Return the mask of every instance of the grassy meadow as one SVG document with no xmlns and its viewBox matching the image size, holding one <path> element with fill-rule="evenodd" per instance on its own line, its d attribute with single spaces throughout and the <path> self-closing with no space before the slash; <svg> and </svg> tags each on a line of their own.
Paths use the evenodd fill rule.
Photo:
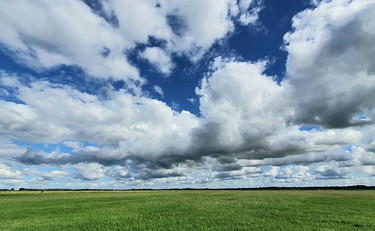
<svg viewBox="0 0 375 231">
<path fill-rule="evenodd" d="M 0 192 L 0 230 L 136 230 L 258 230 L 375 230 L 375 191 L 366 190 L 360 191 L 349 190 L 337 191 L 318 190 L 314 191 L 296 190 L 274 191 L 229 190 L 219 191 L 142 191 L 78 192 Z"/>
</svg>

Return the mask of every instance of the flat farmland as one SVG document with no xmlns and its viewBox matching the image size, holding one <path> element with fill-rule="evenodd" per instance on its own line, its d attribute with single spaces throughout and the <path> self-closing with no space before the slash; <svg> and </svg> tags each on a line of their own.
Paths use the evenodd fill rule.
<svg viewBox="0 0 375 231">
<path fill-rule="evenodd" d="M 252 190 L 191 190 L 187 191 L 159 190 L 151 191 L 76 191 L 16 192 L 0 192 L 0 230 L 147 230 L 375 230 L 375 190 L 276 190 L 266 190 L 262 191 Z"/>
</svg>

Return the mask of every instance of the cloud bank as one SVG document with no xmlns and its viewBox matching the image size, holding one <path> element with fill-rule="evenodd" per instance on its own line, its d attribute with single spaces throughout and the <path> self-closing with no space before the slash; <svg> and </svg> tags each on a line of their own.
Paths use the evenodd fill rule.
<svg viewBox="0 0 375 231">
<path fill-rule="evenodd" d="M 253 62 L 237 58 L 217 57 L 212 61 L 208 72 L 203 75 L 195 90 L 199 105 L 199 114 L 173 109 L 164 102 L 151 98 L 142 90 L 136 94 L 128 88 L 116 89 L 109 86 L 102 95 L 80 91 L 67 84 L 58 84 L 47 80 L 4 71 L 0 72 L 1 93 L 0 108 L 0 139 L 2 161 L 0 175 L 1 179 L 18 180 L 27 174 L 37 176 L 39 181 L 51 181 L 70 177 L 65 187 L 78 187 L 88 181 L 92 187 L 118 187 L 129 186 L 201 185 L 219 187 L 221 183 L 235 180 L 240 186 L 254 181 L 256 185 L 301 184 L 318 184 L 374 183 L 375 135 L 375 70 L 374 58 L 375 24 L 375 2 L 367 0 L 334 0 L 318 2 L 313 8 L 298 13 L 292 20 L 292 30 L 284 35 L 284 48 L 287 53 L 286 72 L 282 83 L 276 82 L 275 77 L 265 74 L 270 62 L 265 59 Z M 146 46 L 138 55 L 162 74 L 169 75 L 174 67 L 171 55 L 185 55 L 195 63 L 217 41 L 231 35 L 238 23 L 243 26 L 256 25 L 261 8 L 261 1 L 122 1 L 113 0 L 101 1 L 96 5 L 71 0 L 57 2 L 53 5 L 43 0 L 32 5 L 26 1 L 0 3 L 0 27 L 4 32 L 0 37 L 2 48 L 8 50 L 17 62 L 36 70 L 54 68 L 59 65 L 78 65 L 91 77 L 106 79 L 110 78 L 141 83 L 140 89 L 147 81 L 127 58 L 125 54 L 141 43 Z M 54 144 L 54 149 L 49 151 L 20 147 L 15 141 L 33 144 Z M 21 11 L 28 10 L 21 20 L 8 12 L 14 8 Z M 163 46 L 153 47 L 148 44 L 150 36 L 163 41 Z M 154 85 L 153 90 L 163 98 L 165 94 L 160 86 Z M 17 167 L 18 163 L 33 168 L 23 172 Z M 37 168 L 54 168 L 49 173 L 37 172 Z M 27 20 L 36 25 L 26 27 L 22 22 Z M 317 129 L 303 129 L 310 126 Z M 11 95 L 13 100 L 5 100 Z"/>
</svg>

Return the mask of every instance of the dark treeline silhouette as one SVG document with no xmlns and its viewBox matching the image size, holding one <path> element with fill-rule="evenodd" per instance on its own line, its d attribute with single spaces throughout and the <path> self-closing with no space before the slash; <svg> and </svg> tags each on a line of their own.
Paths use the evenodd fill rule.
<svg viewBox="0 0 375 231">
<path fill-rule="evenodd" d="M 49 191 L 135 191 L 158 190 L 180 190 L 178 191 L 187 190 L 243 190 L 375 190 L 375 186 L 357 185 L 350 186 L 325 186 L 303 187 L 268 187 L 246 188 L 177 188 L 155 189 L 151 188 L 143 189 L 145 188 L 122 189 L 91 189 L 87 188 L 83 189 L 67 189 L 63 188 L 55 189 L 49 189 L 19 188 L 18 192 L 19 191 L 42 191 L 40 192 Z M 0 189 L 0 191 L 14 191 L 14 188 L 10 189 Z"/>
<path fill-rule="evenodd" d="M 214 188 L 216 189 L 208 188 L 198 188 L 200 189 L 194 188 L 171 188 L 166 190 L 375 190 L 375 186 L 357 185 L 353 185 L 351 186 L 324 186 L 304 187 L 267 187 L 247 188 Z"/>
</svg>

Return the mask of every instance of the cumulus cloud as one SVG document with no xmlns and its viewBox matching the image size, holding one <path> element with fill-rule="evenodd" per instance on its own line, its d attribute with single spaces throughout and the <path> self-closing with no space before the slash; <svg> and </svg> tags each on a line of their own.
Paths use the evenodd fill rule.
<svg viewBox="0 0 375 231">
<path fill-rule="evenodd" d="M 168 11 L 161 8 L 162 7 L 157 7 L 157 1 L 152 0 L 152 1 L 143 0 L 134 2 L 135 1 L 109 0 L 108 5 L 115 14 L 117 18 L 118 22 L 119 29 L 122 35 L 130 41 L 132 42 L 147 43 L 149 36 L 153 36 L 157 38 L 165 40 L 169 39 L 172 35 L 172 31 L 168 25 L 167 18 L 165 17 Z"/>
<path fill-rule="evenodd" d="M 168 75 L 171 73 L 173 66 L 171 58 L 161 49 L 157 47 L 149 47 L 144 50 L 144 51 L 140 53 L 140 57 L 144 58 L 145 59 L 149 61 L 157 70 L 166 75 Z"/>
<path fill-rule="evenodd" d="M 164 9 L 168 11 L 168 22 L 171 26 L 174 33 L 171 39 L 173 42 L 173 46 L 169 49 L 178 52 L 188 53 L 194 61 L 198 58 L 217 40 L 224 37 L 234 29 L 234 24 L 231 17 L 238 15 L 238 11 L 234 11 L 233 9 L 238 7 L 238 2 L 230 0 L 218 1 L 212 0 L 206 1 L 192 0 L 181 0 L 179 1 L 160 1 L 161 9 Z"/>
<path fill-rule="evenodd" d="M 47 82 L 39 81 L 32 82 L 29 86 L 21 86 L 17 88 L 19 98 L 24 104 L 1 101 L 2 113 L 2 136 L 34 143 L 42 142 L 57 143 L 68 140 L 89 141 L 105 147 L 99 150 L 74 150 L 71 154 L 65 153 L 48 154 L 29 150 L 18 158 L 21 162 L 37 164 L 44 163 L 50 164 L 54 162 L 62 164 L 86 161 L 110 162 L 110 160 L 118 160 L 133 156 L 160 162 L 162 164 L 183 161 L 187 159 L 198 159 L 202 156 L 218 153 L 227 153 L 253 149 L 250 141 L 254 143 L 267 136 L 282 123 L 283 117 L 276 118 L 277 122 L 271 123 L 257 119 L 260 112 L 265 117 L 271 117 L 271 113 L 278 112 L 276 107 L 271 111 L 269 102 L 274 99 L 281 100 L 282 88 L 278 86 L 268 77 L 261 74 L 265 64 L 237 63 L 233 62 L 226 64 L 213 73 L 209 78 L 203 80 L 202 85 L 197 91 L 201 98 L 201 110 L 205 116 L 203 120 L 185 111 L 179 112 L 174 111 L 162 102 L 144 97 L 133 96 L 125 92 L 115 91 L 111 92 L 111 98 L 107 100 L 101 100 L 96 96 L 80 92 L 67 86 L 51 84 Z M 248 89 L 243 90 L 238 95 L 241 86 L 251 84 Z M 260 129 L 267 123 L 271 130 Z M 66 144 L 75 147 L 78 145 L 70 142 Z M 202 142 L 204 136 L 210 142 Z M 227 94 L 219 95 L 224 89 Z M 247 131 L 251 126 L 252 134 Z M 235 74 L 230 74 L 234 70 L 238 70 Z M 249 101 L 248 96 L 254 99 Z M 247 122 L 247 127 L 242 127 Z"/>
<path fill-rule="evenodd" d="M 357 1 L 341 0 L 334 1 L 322 1 L 313 9 L 308 9 L 296 15 L 293 19 L 293 31 L 285 35 L 286 49 L 288 53 L 287 70 L 287 81 L 291 87 L 291 94 L 296 104 L 295 123 L 318 124 L 330 128 L 340 128 L 371 122 L 367 120 L 356 120 L 355 116 L 363 114 L 372 119 L 375 102 L 375 82 L 374 47 L 375 35 L 374 31 L 375 23 L 373 15 L 375 11 L 375 5 L 373 1 L 361 0 Z"/>
<path fill-rule="evenodd" d="M 259 8 L 256 4 L 250 9 L 251 13 L 249 15 L 246 10 L 250 8 L 251 1 L 241 1 L 241 3 L 231 0 L 216 1 L 214 0 L 203 1 L 197 0 L 188 0 L 170 1 L 166 0 L 154 1 L 141 0 L 136 2 L 132 1 L 110 0 L 107 5 L 114 13 L 118 20 L 119 30 L 122 36 L 133 42 L 143 43 L 147 43 L 149 37 L 151 36 L 161 40 L 166 41 L 166 49 L 170 52 L 174 52 L 180 54 L 186 54 L 194 61 L 198 60 L 216 41 L 223 38 L 234 29 L 234 23 L 235 17 L 239 17 L 243 15 L 243 21 L 247 24 L 255 24 L 259 12 Z"/>
<path fill-rule="evenodd" d="M 4 158 L 14 157 L 18 156 L 24 153 L 25 153 L 26 149 L 25 147 L 21 147 L 16 144 L 14 144 L 11 140 L 7 139 L 0 139 L 0 158 Z"/>
<path fill-rule="evenodd" d="M 258 19 L 259 15 L 260 10 L 261 12 L 262 6 L 262 1 L 252 0 L 240 0 L 238 5 L 238 9 L 235 9 L 234 12 L 238 12 L 238 16 L 237 14 L 238 20 L 242 25 L 247 25 L 256 23 Z"/>
<path fill-rule="evenodd" d="M 0 27 L 3 32 L 0 36 L 0 41 L 12 54 L 15 60 L 28 66 L 37 69 L 43 69 L 50 68 L 60 65 L 78 65 L 84 69 L 90 75 L 101 78 L 128 79 L 142 81 L 140 77 L 137 69 L 128 63 L 122 53 L 124 50 L 129 49 L 132 45 L 121 37 L 119 33 L 109 24 L 102 18 L 92 12 L 89 7 L 82 2 L 74 0 L 64 1 L 55 1 L 52 5 L 50 1 L 39 0 L 33 3 L 24 0 L 15 2 L 2 1 L 0 4 Z M 104 50 L 108 51 L 106 55 L 102 55 Z"/>
<path fill-rule="evenodd" d="M 341 145 L 348 145 L 360 142 L 363 136 L 361 132 L 350 129 L 305 132 L 289 124 L 293 111 L 286 100 L 287 88 L 279 85 L 270 77 L 262 74 L 267 64 L 263 62 L 256 63 L 233 61 L 219 61 L 220 57 L 214 64 L 212 73 L 203 79 L 196 91 L 199 97 L 202 118 L 185 111 L 177 112 L 158 100 L 132 95 L 121 90 L 109 92 L 110 98 L 103 100 L 94 95 L 83 93 L 64 85 L 58 85 L 40 81 L 34 81 L 28 85 L 17 86 L 18 98 L 24 103 L 20 104 L 1 101 L 3 117 L 0 123 L 3 137 L 35 143 L 43 142 L 52 143 L 62 143 L 74 149 L 69 153 L 52 152 L 46 153 L 29 150 L 17 158 L 20 162 L 31 164 L 77 164 L 83 162 L 100 163 L 106 165 L 112 165 L 116 163 L 124 163 L 128 160 L 149 163 L 144 167 L 170 168 L 179 163 L 189 160 L 201 162 L 203 156 L 211 156 L 223 163 L 217 170 L 241 168 L 233 158 L 242 159 L 254 159 L 277 158 L 309 152 L 319 152 L 336 149 Z M 82 147 L 80 142 L 89 141 L 102 147 Z"/>
<path fill-rule="evenodd" d="M 288 166 L 288 167 L 281 169 L 276 177 L 277 179 L 281 179 L 300 178 L 305 178 L 303 179 L 310 177 L 311 175 L 309 172 L 309 167 L 305 166 Z"/>
<path fill-rule="evenodd" d="M 250 151 L 250 152 L 259 151 L 267 143 L 266 139 L 282 130 L 286 125 L 290 112 L 287 107 L 287 103 L 284 99 L 285 89 L 274 82 L 271 77 L 262 74 L 266 65 L 265 62 L 251 63 L 231 61 L 229 62 L 215 62 L 216 70 L 209 76 L 203 79 L 201 85 L 196 89 L 196 93 L 200 96 L 200 110 L 204 117 L 204 122 L 201 127 L 194 130 L 194 151 L 200 152 L 223 153 Z"/>
<path fill-rule="evenodd" d="M 0 100 L 0 157 L 2 161 L 7 157 L 26 165 L 52 166 L 60 168 L 49 173 L 29 172 L 43 180 L 53 180 L 69 176 L 67 169 L 76 170 L 74 181 L 91 181 L 92 185 L 100 185 L 100 180 L 110 178 L 120 182 L 180 182 L 206 183 L 236 179 L 240 181 L 266 178 L 268 182 L 301 183 L 305 180 L 327 180 L 350 179 L 357 173 L 367 176 L 373 175 L 375 144 L 373 119 L 375 110 L 374 53 L 373 13 L 375 6 L 372 1 L 333 0 L 317 2 L 315 8 L 306 10 L 293 17 L 293 30 L 284 36 L 288 60 L 286 66 L 286 77 L 280 84 L 265 72 L 269 65 L 267 61 L 246 61 L 217 57 L 205 73 L 195 91 L 197 97 L 188 100 L 199 105 L 199 115 L 171 107 L 159 100 L 150 98 L 142 93 L 132 94 L 130 90 L 107 88 L 104 97 L 78 90 L 66 84 L 59 84 L 30 78 L 26 83 L 17 74 L 0 72 L 1 95 L 4 99 Z M 35 68 L 50 68 L 60 64 L 81 66 L 91 75 L 103 78 L 127 79 L 126 81 L 143 81 L 138 72 L 126 59 L 126 52 L 143 43 L 139 57 L 145 59 L 160 72 L 169 75 L 174 68 L 170 55 L 187 55 L 195 61 L 218 40 L 225 37 L 234 30 L 235 20 L 244 25 L 255 24 L 262 1 L 243 0 L 239 1 L 127 1 L 111 0 L 100 2 L 99 10 L 78 1 L 58 2 L 56 8 L 41 0 L 31 6 L 27 1 L 18 1 L 18 9 L 31 9 L 27 18 L 38 12 L 34 30 L 21 24 L 18 18 L 7 13 L 0 16 L 0 27 L 6 32 L 0 35 L 0 40 L 19 61 Z M 30 143 L 49 143 L 65 145 L 70 151 L 53 150 L 49 152 L 16 146 L 14 141 Z M 21 172 L 3 164 L 0 169 L 0 178 L 19 179 Z M 64 32 L 57 40 L 50 29 L 51 25 L 61 25 L 55 29 Z M 158 47 L 147 43 L 151 36 L 164 45 Z M 77 31 L 77 36 L 67 45 L 70 30 Z M 164 92 L 160 86 L 154 85 L 153 90 L 163 98 Z M 317 125 L 320 129 L 311 130 L 301 129 L 302 125 Z M 89 26 L 69 25 L 81 18 Z M 40 12 L 47 7 L 57 16 L 52 17 Z M 9 3 L 0 3 L 0 11 L 10 10 Z M 66 19 L 65 12 L 72 11 L 72 18 Z M 50 24 L 44 17 L 54 18 Z M 5 100 L 10 94 L 13 100 Z"/>
<path fill-rule="evenodd" d="M 165 74 L 169 74 L 173 66 L 169 56 L 172 52 L 187 56 L 193 60 L 197 60 L 217 41 L 233 31 L 233 22 L 230 8 L 234 6 L 238 8 L 238 3 L 232 0 L 216 1 L 183 0 L 177 1 L 149 1 L 145 0 L 133 1 L 109 0 L 111 1 L 87 2 L 75 0 L 50 2 L 45 0 L 38 0 L 32 4 L 28 1 L 23 0 L 15 2 L 4 1 L 0 3 L 0 27 L 1 31 L 0 40 L 3 49 L 10 52 L 16 61 L 36 70 L 44 70 L 61 65 L 77 65 L 84 69 L 90 76 L 106 79 L 110 78 L 118 80 L 135 81 L 141 84 L 147 82 L 140 75 L 136 67 L 128 62 L 126 54 L 140 44 L 147 44 L 150 37 L 166 42 L 167 53 L 157 47 L 148 48 L 140 55 Z M 247 23 L 252 23 L 256 20 L 258 11 L 254 10 L 250 16 L 245 16 Z M 241 2 L 241 9 L 250 5 Z"/>
<path fill-rule="evenodd" d="M 81 164 L 76 164 L 72 166 L 73 168 L 77 170 L 77 177 L 82 179 L 85 180 L 95 180 L 99 179 L 104 176 L 104 170 L 102 166 L 96 163 L 79 163 Z"/>
<path fill-rule="evenodd" d="M 348 174 L 349 173 L 347 168 L 341 168 L 336 165 L 338 164 L 334 162 L 332 163 L 324 164 L 317 166 L 314 168 L 313 169 L 314 172 L 318 174 L 317 180 L 318 179 L 337 179 L 346 178 Z"/>
<path fill-rule="evenodd" d="M 199 119 L 187 111 L 176 112 L 161 101 L 144 97 L 134 96 L 123 91 L 110 91 L 110 99 L 102 100 L 97 96 L 80 92 L 65 85 L 58 85 L 40 81 L 34 81 L 29 86 L 23 85 L 17 88 L 18 98 L 23 103 L 0 101 L 0 106 L 2 111 L 0 124 L 2 137 L 19 140 L 31 143 L 62 143 L 75 149 L 70 153 L 46 153 L 29 150 L 18 158 L 21 162 L 33 164 L 59 164 L 76 163 L 88 161 L 93 162 L 103 162 L 107 163 L 123 159 L 130 156 L 136 156 L 147 159 L 156 160 L 160 157 L 171 154 L 176 155 L 182 155 L 187 149 L 191 142 L 191 129 L 199 125 Z M 86 140 L 102 147 L 101 148 L 89 147 L 84 148 L 80 147 L 78 142 L 85 142 Z"/>
<path fill-rule="evenodd" d="M 19 170 L 13 170 L 8 166 L 4 164 L 0 163 L 0 178 L 3 179 L 13 179 L 22 178 L 22 172 Z"/>
<path fill-rule="evenodd" d="M 24 102 L 20 104 L 0 100 L 0 106 L 2 111 L 1 118 L 1 136 L 33 143 L 43 142 L 58 143 L 68 140 L 83 141 L 91 141 L 97 145 L 125 146 L 137 153 L 141 150 L 132 150 L 132 146 L 137 146 L 143 142 L 155 145 L 153 152 L 163 148 L 160 139 L 169 140 L 169 135 L 173 139 L 185 139 L 189 134 L 188 130 L 197 124 L 197 119 L 187 111 L 175 112 L 164 103 L 150 98 L 134 96 L 123 91 L 116 91 L 110 92 L 111 98 L 103 101 L 97 96 L 80 92 L 65 85 L 56 85 L 41 81 L 36 81 L 27 86 L 18 87 L 18 98 Z M 141 149 L 147 148 L 144 144 L 137 147 Z"/>
</svg>

